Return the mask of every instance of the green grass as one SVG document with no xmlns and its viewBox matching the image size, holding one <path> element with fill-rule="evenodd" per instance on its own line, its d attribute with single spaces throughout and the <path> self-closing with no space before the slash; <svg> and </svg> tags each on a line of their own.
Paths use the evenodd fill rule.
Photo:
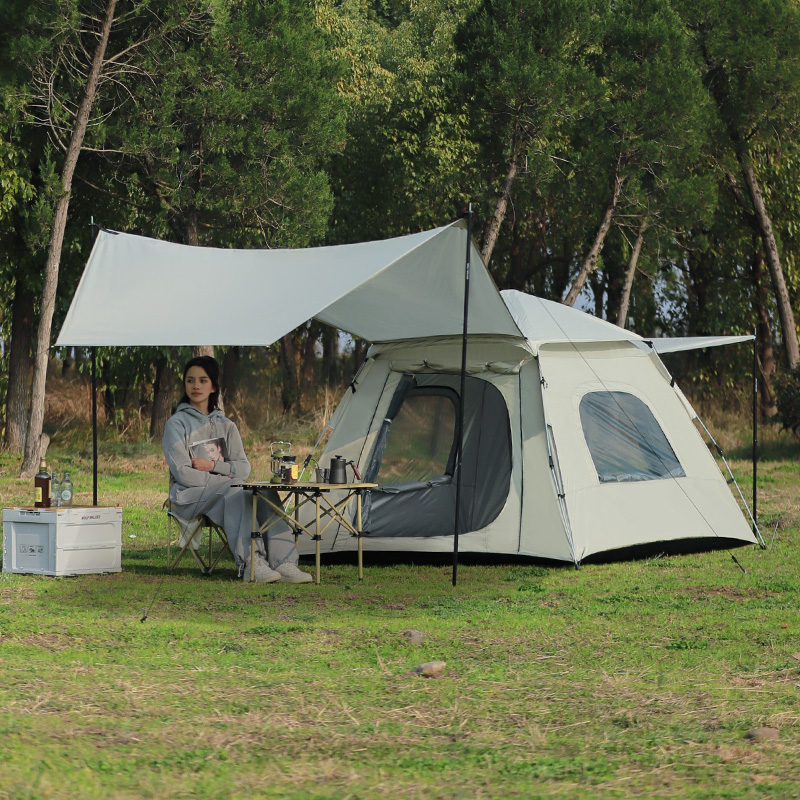
<svg viewBox="0 0 800 800">
<path fill-rule="evenodd" d="M 354 559 L 324 559 L 321 586 L 247 585 L 235 581 L 230 561 L 211 578 L 202 578 L 187 564 L 166 575 L 164 500 L 167 482 L 159 449 L 148 445 L 101 443 L 100 503 L 124 506 L 122 573 L 68 578 L 0 574 L 0 732 L 3 750 L 0 798 L 421 798 L 798 798 L 800 770 L 800 473 L 796 441 L 786 437 L 759 468 L 760 507 L 769 549 L 743 548 L 733 551 L 748 573 L 743 575 L 726 550 L 569 566 L 516 559 L 464 557 L 454 589 L 447 558 L 378 559 L 365 548 L 365 581 L 358 583 Z M 90 452 L 50 450 L 56 469 L 71 468 L 80 503 L 90 498 Z M 30 482 L 16 479 L 17 460 L 0 455 L 0 480 L 5 506 L 29 502 Z M 428 680 L 410 674 L 415 666 L 435 658 L 448 662 L 443 678 Z M 757 726 L 778 728 L 778 740 L 750 742 L 744 735 Z M 749 463 L 734 459 L 732 465 L 749 497 Z M 412 647 L 400 633 L 410 627 L 426 633 L 426 644 Z M 256 474 L 265 474 L 269 464 L 264 450 L 255 454 Z"/>
</svg>

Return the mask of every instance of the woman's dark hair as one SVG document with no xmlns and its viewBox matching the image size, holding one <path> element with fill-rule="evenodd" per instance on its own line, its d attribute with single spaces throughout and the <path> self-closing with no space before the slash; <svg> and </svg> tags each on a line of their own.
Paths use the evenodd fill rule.
<svg viewBox="0 0 800 800">
<path fill-rule="evenodd" d="M 216 390 L 209 395 L 208 404 L 208 409 L 209 413 L 214 410 L 219 408 L 219 382 L 220 368 L 218 363 L 212 356 L 196 356 L 186 363 L 183 373 L 182 384 L 184 388 L 184 394 L 178 403 L 191 403 L 185 389 L 185 382 L 187 373 L 191 367 L 199 366 L 205 371 Z"/>
</svg>

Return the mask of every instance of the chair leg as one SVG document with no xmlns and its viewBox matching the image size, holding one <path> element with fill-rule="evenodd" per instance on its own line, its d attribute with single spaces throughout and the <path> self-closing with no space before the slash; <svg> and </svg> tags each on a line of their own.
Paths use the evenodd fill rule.
<svg viewBox="0 0 800 800">
<path fill-rule="evenodd" d="M 181 546 L 174 559 L 172 559 L 172 526 L 173 522 L 172 515 L 168 514 L 167 568 L 170 572 L 179 565 L 187 551 L 192 555 L 204 576 L 211 575 L 226 551 L 234 558 L 231 548 L 224 530 L 206 517 L 201 518 L 201 531 L 207 531 L 208 541 L 207 561 L 200 549 L 202 545 L 197 549 L 190 546 L 194 537 L 188 537 L 185 543 Z M 214 544 L 215 536 L 219 541 L 220 546 L 218 551 L 214 553 Z"/>
<path fill-rule="evenodd" d="M 209 542 L 209 553 L 208 557 L 209 561 L 209 575 L 214 570 L 226 551 L 229 553 L 232 558 L 234 557 L 225 533 L 222 528 L 206 518 Z M 215 535 L 220 541 L 220 548 L 215 556 L 213 550 L 214 539 Z"/>
<path fill-rule="evenodd" d="M 208 565 L 198 551 L 191 547 L 192 537 L 187 537 L 186 541 L 181 547 L 174 560 L 171 560 L 172 528 L 172 516 L 168 514 L 168 531 L 167 554 L 167 570 L 172 571 L 179 565 L 187 551 L 191 553 L 198 565 L 202 574 L 205 575 L 211 574 Z"/>
</svg>

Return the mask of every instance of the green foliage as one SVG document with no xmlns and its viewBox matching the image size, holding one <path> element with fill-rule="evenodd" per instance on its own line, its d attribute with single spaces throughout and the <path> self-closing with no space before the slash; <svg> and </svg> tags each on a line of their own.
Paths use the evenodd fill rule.
<svg viewBox="0 0 800 800">
<path fill-rule="evenodd" d="M 331 53 L 346 70 L 338 86 L 348 108 L 347 140 L 341 152 L 330 161 L 336 199 L 330 239 L 339 242 L 380 238 L 435 226 L 456 216 L 471 196 L 464 191 L 464 177 L 476 152 L 470 135 L 466 104 L 452 96 L 451 79 L 455 65 L 454 30 L 477 0 L 436 0 L 380 2 L 349 0 L 340 4 L 326 0 L 317 4 L 317 24 L 330 35 Z"/>
<path fill-rule="evenodd" d="M 738 172 L 742 163 L 754 164 L 770 212 L 793 305 L 800 296 L 800 159 L 798 153 L 800 74 L 800 12 L 795 0 L 771 0 L 745 8 L 735 0 L 655 0 L 602 3 L 581 0 L 319 0 L 312 4 L 277 0 L 146 0 L 125 6 L 111 34 L 110 53 L 72 193 L 54 331 L 58 328 L 89 251 L 91 215 L 103 225 L 178 241 L 229 247 L 283 247 L 378 238 L 440 225 L 474 203 L 476 239 L 481 239 L 512 161 L 518 167 L 491 267 L 497 283 L 560 300 L 597 229 L 616 169 L 624 179 L 623 194 L 597 270 L 582 301 L 598 315 L 615 319 L 625 267 L 641 220 L 648 223 L 630 310 L 635 330 L 648 336 L 752 332 L 760 305 L 774 318 L 767 274 L 758 267 L 761 244 Z M 0 10 L 0 217 L 0 277 L 3 338 L 9 340 L 11 299 L 17 288 L 37 298 L 63 149 L 94 40 L 91 23 L 103 6 L 99 0 L 7 0 Z M 135 405 L 151 378 L 145 353 L 110 353 L 105 355 L 108 387 Z M 736 354 L 700 355 L 694 385 L 708 395 L 739 380 Z"/>
<path fill-rule="evenodd" d="M 18 104 L 9 96 L 0 94 L 0 225 L 10 211 L 18 205 L 29 201 L 33 195 L 33 187 L 25 172 L 23 153 L 20 148 L 18 118 L 20 112 Z"/>
<path fill-rule="evenodd" d="M 126 228 L 186 243 L 225 246 L 303 246 L 323 239 L 332 200 L 324 165 L 330 153 L 339 148 L 344 134 L 342 106 L 334 87 L 338 75 L 307 5 L 278 0 L 266 3 L 247 0 L 209 4 L 192 0 L 161 3 L 172 21 L 144 48 L 139 68 L 145 77 L 130 85 L 131 99 L 119 108 L 100 132 L 107 151 L 94 166 L 109 193 L 123 201 L 118 211 L 126 220 Z"/>
</svg>

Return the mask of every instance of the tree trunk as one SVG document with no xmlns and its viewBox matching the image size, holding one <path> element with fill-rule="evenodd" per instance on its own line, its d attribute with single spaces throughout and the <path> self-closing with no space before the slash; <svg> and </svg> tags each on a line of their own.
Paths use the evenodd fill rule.
<svg viewBox="0 0 800 800">
<path fill-rule="evenodd" d="M 314 382 L 317 357 L 316 356 L 316 337 L 312 329 L 306 329 L 303 334 L 302 352 L 302 363 L 300 372 L 301 380 L 301 393 Z"/>
<path fill-rule="evenodd" d="M 323 373 L 322 378 L 329 386 L 333 386 L 339 381 L 339 333 L 338 329 L 325 324 L 322 335 L 323 357 Z"/>
<path fill-rule="evenodd" d="M 777 415 L 778 411 L 774 389 L 775 365 L 770 319 L 768 308 L 768 295 L 769 291 L 762 278 L 764 259 L 763 251 L 759 249 L 754 260 L 753 275 L 757 322 L 757 333 L 758 347 L 757 352 L 759 376 L 759 396 L 760 416 L 762 420 L 767 420 Z"/>
<path fill-rule="evenodd" d="M 37 469 L 44 418 L 44 405 L 47 367 L 59 269 L 70 198 L 72 181 L 87 127 L 91 110 L 96 94 L 115 11 L 117 0 L 107 0 L 105 16 L 86 82 L 83 95 L 79 103 L 61 174 L 61 194 L 57 201 L 49 239 L 34 364 L 31 394 L 31 407 L 25 445 L 25 452 L 19 477 L 32 477 Z"/>
<path fill-rule="evenodd" d="M 14 452 L 22 452 L 24 448 L 24 440 L 27 421 L 29 375 L 31 363 L 31 348 L 34 314 L 32 293 L 24 287 L 21 280 L 17 280 L 12 306 L 11 339 L 9 346 L 9 367 L 6 412 L 6 426 L 3 445 L 5 449 Z"/>
<path fill-rule="evenodd" d="M 770 272 L 781 325 L 784 349 L 789 369 L 794 369 L 800 361 L 800 352 L 794 315 L 789 296 L 771 223 L 755 173 L 751 164 L 745 162 L 744 158 L 740 153 L 743 174 L 753 205 L 758 223 L 766 257 Z"/>
<path fill-rule="evenodd" d="M 106 425 L 111 426 L 115 423 L 117 400 L 117 389 L 113 388 L 113 371 L 110 362 L 106 359 L 99 368 L 99 373 L 102 403 L 101 409 Z"/>
<path fill-rule="evenodd" d="M 238 422 L 235 408 L 235 403 L 237 391 L 238 366 L 241 358 L 241 348 L 237 346 L 229 348 L 224 355 L 221 367 L 221 394 L 227 408 L 226 415 Z"/>
<path fill-rule="evenodd" d="M 631 292 L 638 261 L 642 246 L 644 234 L 647 224 L 647 217 L 642 219 L 626 270 L 625 279 L 616 323 L 620 328 L 625 328 L 628 312 Z"/>
<path fill-rule="evenodd" d="M 280 339 L 280 348 L 279 359 L 284 377 L 281 387 L 281 399 L 283 410 L 288 413 L 294 409 L 300 413 L 300 392 L 297 359 L 297 348 L 291 334 L 287 334 Z"/>
<path fill-rule="evenodd" d="M 488 267 L 494 247 L 498 237 L 500 228 L 504 220 L 507 209 L 512 187 L 518 171 L 518 153 L 515 153 L 509 162 L 507 172 L 487 230 L 481 252 L 481 256 L 484 263 Z"/>
<path fill-rule="evenodd" d="M 573 306 L 590 273 L 596 269 L 598 258 L 611 225 L 613 217 L 621 192 L 624 180 L 619 174 L 619 163 L 614 177 L 612 197 L 608 205 L 592 246 L 583 263 L 580 271 L 572 285 L 567 295 L 562 302 L 566 305 Z"/>
<path fill-rule="evenodd" d="M 156 363 L 156 372 L 154 382 L 154 393 L 150 425 L 150 436 L 152 440 L 159 441 L 163 438 L 165 425 L 172 412 L 172 405 L 175 389 L 176 375 L 172 360 L 169 355 L 162 355 Z"/>
</svg>

